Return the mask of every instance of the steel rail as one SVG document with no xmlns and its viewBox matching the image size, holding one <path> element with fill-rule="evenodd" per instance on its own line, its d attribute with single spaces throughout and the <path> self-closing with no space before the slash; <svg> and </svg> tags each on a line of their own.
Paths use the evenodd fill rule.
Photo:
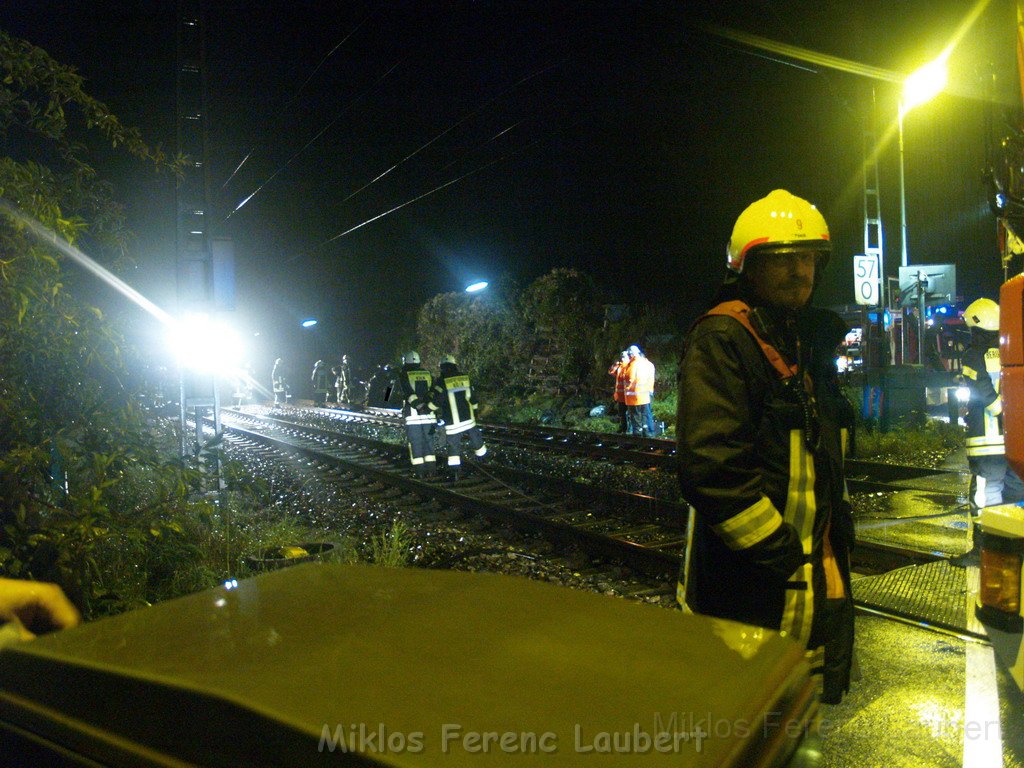
<svg viewBox="0 0 1024 768">
<path fill-rule="evenodd" d="M 406 476 L 394 470 L 372 465 L 373 458 L 380 459 L 381 444 L 376 443 L 377 455 L 357 457 L 338 455 L 339 447 L 326 445 L 311 437 L 282 438 L 226 422 L 224 429 L 253 441 L 270 445 L 279 450 L 358 473 L 375 481 L 467 510 L 529 533 L 540 534 L 556 543 L 574 545 L 594 556 L 613 559 L 649 576 L 663 578 L 677 571 L 680 560 L 680 550 L 673 546 L 684 538 L 680 535 L 657 546 L 649 546 L 595 531 L 540 514 L 536 510 L 543 503 L 531 502 L 531 508 L 518 507 L 473 495 L 474 484 L 464 482 L 457 486 L 448 487 Z M 326 435 L 367 450 L 367 439 L 330 432 Z M 310 428 L 288 424 L 286 428 L 308 433 Z M 547 479 L 532 475 L 533 480 L 542 481 Z M 561 516 L 573 516 L 563 509 Z M 300 439 L 311 444 L 299 444 Z"/>
</svg>

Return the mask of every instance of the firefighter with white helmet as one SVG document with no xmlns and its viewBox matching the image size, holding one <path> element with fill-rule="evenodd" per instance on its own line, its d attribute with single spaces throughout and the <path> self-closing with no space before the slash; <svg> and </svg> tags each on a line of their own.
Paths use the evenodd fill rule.
<svg viewBox="0 0 1024 768">
<path fill-rule="evenodd" d="M 473 392 L 469 376 L 460 371 L 453 355 L 445 354 L 440 361 L 440 374 L 433 390 L 435 403 L 440 406 L 441 417 L 444 421 L 448 450 L 447 462 L 453 480 L 458 481 L 461 471 L 461 443 L 464 436 L 468 438 L 475 456 L 479 458 L 486 454 L 487 449 L 475 419 L 475 413 L 479 404 Z"/>
<path fill-rule="evenodd" d="M 284 403 L 285 405 L 290 397 L 290 390 L 284 368 L 283 358 L 277 358 L 274 363 L 271 374 L 272 382 L 272 388 L 274 395 L 274 404 L 277 405 Z"/>
<path fill-rule="evenodd" d="M 778 630 L 807 647 L 813 670 L 822 674 L 824 701 L 837 702 L 848 688 L 853 646 L 853 614 L 848 557 L 853 545 L 853 523 L 842 469 L 850 411 L 840 392 L 833 355 L 847 328 L 837 314 L 808 306 L 812 292 L 831 251 L 829 231 L 824 217 L 812 204 L 784 190 L 776 190 L 747 207 L 738 218 L 727 246 L 727 275 L 709 311 L 691 328 L 680 367 L 677 423 L 680 487 L 694 510 L 692 542 L 682 569 L 679 597 L 684 609 Z"/>
<path fill-rule="evenodd" d="M 311 380 L 314 397 L 314 404 L 322 405 L 326 406 L 330 390 L 329 369 L 322 359 L 318 359 L 315 363 L 311 376 Z"/>
<path fill-rule="evenodd" d="M 967 434 L 966 442 L 968 462 L 972 473 L 970 488 L 970 504 L 975 513 L 982 507 L 1024 500 L 1024 485 L 1007 463 L 1005 452 L 1002 399 L 1000 393 L 1001 366 L 999 352 L 999 305 L 991 299 L 979 298 L 964 309 L 963 318 L 971 333 L 971 341 L 962 358 L 961 378 L 969 391 L 966 416 Z"/>
<path fill-rule="evenodd" d="M 411 466 L 418 477 L 430 477 L 436 475 L 436 457 L 433 446 L 432 431 L 436 422 L 437 407 L 432 401 L 433 378 L 429 371 L 422 367 L 419 352 L 409 351 L 403 357 L 403 365 L 399 379 L 403 400 L 402 410 L 409 449 Z"/>
<path fill-rule="evenodd" d="M 336 397 L 336 401 L 340 404 L 347 403 L 349 398 L 349 389 L 350 373 L 347 355 L 343 353 L 340 364 L 332 369 L 335 377 L 334 382 Z"/>
<path fill-rule="evenodd" d="M 630 361 L 627 371 L 627 379 L 625 393 L 625 401 L 627 408 L 627 433 L 655 437 L 655 428 L 651 404 L 655 382 L 655 366 L 644 354 L 638 345 L 632 344 L 627 350 Z"/>
</svg>

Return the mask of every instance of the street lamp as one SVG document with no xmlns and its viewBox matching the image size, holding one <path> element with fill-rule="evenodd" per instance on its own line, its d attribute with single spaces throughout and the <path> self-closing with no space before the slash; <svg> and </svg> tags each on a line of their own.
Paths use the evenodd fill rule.
<svg viewBox="0 0 1024 768">
<path fill-rule="evenodd" d="M 905 114 L 915 107 L 925 103 L 941 93 L 947 83 L 947 69 L 946 65 L 948 54 L 943 54 L 937 59 L 924 65 L 909 75 L 904 81 L 898 108 L 898 129 L 900 188 L 901 240 L 901 266 L 908 266 L 905 171 L 903 119 Z"/>
<path fill-rule="evenodd" d="M 487 288 L 489 284 L 486 280 L 479 280 L 473 282 L 469 284 L 465 287 L 465 292 L 470 293 L 476 293 L 481 291 Z"/>
<path fill-rule="evenodd" d="M 925 103 L 941 93 L 947 82 L 947 64 L 948 52 L 945 52 L 936 59 L 922 66 L 909 75 L 903 82 L 903 88 L 898 107 L 898 126 L 900 201 L 901 253 L 901 266 L 908 267 L 906 197 L 904 141 L 903 123 L 905 114 L 915 107 Z M 923 365 L 924 339 L 925 330 L 923 285 L 918 284 L 919 297 L 917 345 L 918 349 L 918 363 Z M 901 325 L 904 342 L 903 346 L 905 350 L 906 329 Z"/>
</svg>

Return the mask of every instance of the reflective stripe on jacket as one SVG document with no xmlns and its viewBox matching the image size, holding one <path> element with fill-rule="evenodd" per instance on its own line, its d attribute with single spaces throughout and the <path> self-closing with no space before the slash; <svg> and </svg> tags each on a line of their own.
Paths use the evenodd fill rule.
<svg viewBox="0 0 1024 768">
<path fill-rule="evenodd" d="M 973 343 L 963 354 L 961 375 L 970 392 L 966 417 L 967 433 L 966 444 L 968 456 L 1005 455 L 1005 445 L 1000 388 L 1000 377 L 1001 369 L 998 346 L 993 346 L 983 343 Z"/>
<path fill-rule="evenodd" d="M 690 332 L 680 369 L 677 425 L 680 487 L 696 513 L 684 590 L 685 605 L 693 611 L 779 630 L 811 648 L 821 644 L 813 617 L 827 597 L 850 597 L 848 559 L 854 533 L 842 469 L 845 439 L 838 393 L 824 375 L 819 382 L 793 373 L 793 365 L 774 366 L 752 326 L 736 315 L 750 308 L 742 306 L 703 316 Z M 813 425 L 806 424 L 807 413 L 816 413 Z M 782 359 L 796 357 L 772 348 Z M 811 355 L 811 344 L 803 343 L 803 353 Z"/>
<path fill-rule="evenodd" d="M 615 388 L 613 398 L 615 402 L 625 402 L 625 393 L 628 377 L 628 363 L 620 361 L 613 364 L 608 371 L 609 375 L 615 376 Z"/>
<path fill-rule="evenodd" d="M 436 420 L 435 412 L 438 408 L 431 400 L 431 392 L 433 384 L 433 379 L 430 372 L 416 365 L 409 364 L 403 367 L 399 380 L 403 397 L 403 404 L 402 411 L 406 425 L 421 424 L 433 424 Z"/>
<path fill-rule="evenodd" d="M 655 367 L 645 356 L 637 356 L 630 362 L 627 373 L 628 377 L 625 392 L 625 403 L 631 406 L 642 405 L 650 403 L 654 387 L 655 375 Z"/>
<path fill-rule="evenodd" d="M 436 397 L 440 404 L 446 433 L 450 435 L 460 433 L 476 426 L 475 417 L 475 409 L 477 402 L 473 394 L 469 378 L 466 374 L 457 373 L 441 379 L 439 383 L 435 385 L 434 390 Z"/>
</svg>

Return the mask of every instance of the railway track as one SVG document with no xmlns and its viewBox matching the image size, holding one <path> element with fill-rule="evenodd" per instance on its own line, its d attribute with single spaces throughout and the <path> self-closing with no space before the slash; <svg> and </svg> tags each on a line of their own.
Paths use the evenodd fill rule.
<svg viewBox="0 0 1024 768">
<path fill-rule="evenodd" d="M 686 506 L 678 501 L 598 488 L 584 483 L 542 476 L 489 463 L 453 487 L 407 477 L 407 458 L 402 444 L 345 433 L 346 426 L 379 426 L 400 435 L 401 419 L 391 410 L 348 411 L 332 409 L 277 409 L 274 415 L 259 415 L 242 411 L 225 411 L 235 419 L 274 425 L 276 429 L 310 442 L 304 448 L 316 454 L 333 442 L 342 440 L 351 461 L 363 450 L 375 457 L 378 482 L 392 482 L 419 495 L 480 514 L 523 531 L 539 532 L 561 545 L 573 545 L 598 557 L 615 559 L 647 575 L 662 576 L 676 570 L 685 545 Z M 494 434 L 509 436 L 508 444 L 549 452 L 585 454 L 599 461 L 641 458 L 641 464 L 666 455 L 668 441 L 612 435 L 611 446 L 604 445 L 608 436 L 562 429 L 513 427 L 487 425 L 489 443 L 495 443 Z M 876 574 L 911 565 L 920 565 L 943 559 L 943 554 L 866 541 L 858 543 L 853 564 L 858 573 Z M 904 490 L 917 479 L 943 474 L 935 470 L 853 461 L 851 465 L 851 490 Z M 304 413 L 333 426 L 330 430 L 302 424 L 297 420 Z M 620 448 L 631 442 L 641 443 L 639 451 Z M 950 507 L 957 500 L 949 495 Z M 610 518 L 607 509 L 617 510 Z"/>
<path fill-rule="evenodd" d="M 674 442 L 670 440 L 542 426 L 481 423 L 480 427 L 489 444 L 578 455 L 613 464 L 630 464 L 646 469 L 674 470 L 676 459 Z M 847 482 L 851 493 L 917 489 L 935 492 L 936 480 L 954 473 L 945 470 L 852 459 L 847 459 Z M 342 425 L 401 428 L 401 417 L 395 409 L 371 408 L 360 410 L 289 408 L 292 412 L 311 413 Z M 955 494 L 948 494 L 951 507 L 956 504 Z"/>
<path fill-rule="evenodd" d="M 494 465 L 478 466 L 473 473 L 454 483 L 443 479 L 423 480 L 409 476 L 404 446 L 366 437 L 301 425 L 288 420 L 224 410 L 224 426 L 229 433 L 254 443 L 268 446 L 326 468 L 356 474 L 373 483 L 464 510 L 527 533 L 541 535 L 560 546 L 576 548 L 597 559 L 618 563 L 664 584 L 674 581 L 685 539 L 686 511 L 681 505 L 639 494 L 602 490 L 574 481 L 547 477 Z"/>
</svg>

